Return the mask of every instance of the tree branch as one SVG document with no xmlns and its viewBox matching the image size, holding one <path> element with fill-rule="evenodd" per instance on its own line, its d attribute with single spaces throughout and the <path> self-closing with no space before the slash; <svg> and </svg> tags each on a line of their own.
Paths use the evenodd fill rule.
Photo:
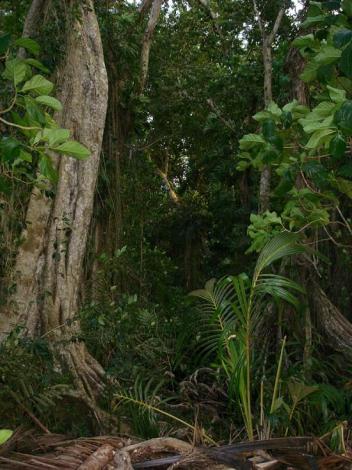
<svg viewBox="0 0 352 470">
<path fill-rule="evenodd" d="M 139 92 L 142 93 L 144 89 L 147 80 L 149 65 L 149 59 L 152 40 L 153 35 L 160 15 L 161 7 L 163 0 L 154 0 L 152 4 L 151 11 L 147 26 L 144 35 L 142 44 L 141 61 L 141 72 L 139 86 Z M 146 3 L 150 0 L 148 0 L 143 3 Z"/>
<path fill-rule="evenodd" d="M 268 42 L 271 46 L 273 42 L 280 26 L 282 20 L 286 9 L 286 6 L 283 6 L 279 11 L 277 16 L 272 30 L 268 37 Z"/>
<path fill-rule="evenodd" d="M 232 122 L 227 120 L 222 114 L 221 111 L 211 98 L 210 98 L 208 99 L 207 100 L 207 104 L 208 104 L 210 108 L 223 124 L 229 129 L 233 132 L 235 132 L 235 129 Z"/>
<path fill-rule="evenodd" d="M 138 10 L 140 11 L 138 12 L 142 15 L 146 14 L 146 13 L 150 8 L 152 4 L 153 0 L 143 0 Z"/>
</svg>

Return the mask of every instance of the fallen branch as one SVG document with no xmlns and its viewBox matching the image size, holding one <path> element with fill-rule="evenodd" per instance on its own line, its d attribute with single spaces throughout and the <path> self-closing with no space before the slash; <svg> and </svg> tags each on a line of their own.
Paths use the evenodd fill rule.
<svg viewBox="0 0 352 470">
<path fill-rule="evenodd" d="M 112 460 L 114 453 L 114 449 L 110 444 L 105 444 L 100 447 L 91 455 L 88 458 L 85 462 L 78 467 L 78 470 L 101 470 Z"/>
</svg>

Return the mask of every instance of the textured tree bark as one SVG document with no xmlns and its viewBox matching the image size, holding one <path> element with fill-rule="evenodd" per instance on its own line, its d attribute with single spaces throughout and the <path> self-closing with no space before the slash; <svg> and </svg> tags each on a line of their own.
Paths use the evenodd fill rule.
<svg viewBox="0 0 352 470">
<path fill-rule="evenodd" d="M 286 9 L 285 3 L 279 11 L 272 29 L 270 33 L 267 32 L 256 2 L 256 0 L 253 0 L 253 5 L 262 37 L 262 49 L 264 73 L 264 103 L 266 108 L 273 100 L 272 89 L 272 45 L 281 23 Z M 259 191 L 259 213 L 262 213 L 269 209 L 271 180 L 271 166 L 265 165 L 261 173 Z"/>
<path fill-rule="evenodd" d="M 15 269 L 17 288 L 8 308 L 0 317 L 0 334 L 5 335 L 17 324 L 25 325 L 28 335 L 33 336 L 45 333 L 52 341 L 65 339 L 69 340 L 78 329 L 77 322 L 74 327 L 69 325 L 74 319 L 79 307 L 82 268 L 93 207 L 93 202 L 106 114 L 108 94 L 108 84 L 99 29 L 92 0 L 81 1 L 77 12 L 77 2 L 66 1 L 67 37 L 66 57 L 58 75 L 59 90 L 58 95 L 63 105 L 63 112 L 57 119 L 61 127 L 71 130 L 74 138 L 89 148 L 92 154 L 85 162 L 66 157 L 52 157 L 59 173 L 59 181 L 53 199 L 47 198 L 35 188 L 31 196 L 26 219 L 26 229 L 22 236 L 23 241 L 18 252 Z M 90 357 L 82 344 L 70 341 L 62 352 L 66 365 L 75 370 L 75 378 L 92 398 L 99 388 L 95 389 L 103 372 L 102 368 Z M 74 16 L 71 11 L 74 6 Z"/>
<path fill-rule="evenodd" d="M 342 354 L 346 359 L 351 360 L 352 358 L 352 325 L 331 302 L 317 283 L 312 281 L 311 285 L 309 298 L 311 303 L 311 308 L 315 315 L 315 319 L 317 324 L 327 341 L 327 344 L 334 350 Z"/>
<path fill-rule="evenodd" d="M 150 16 L 148 22 L 147 27 L 145 31 L 142 44 L 141 61 L 141 66 L 140 83 L 139 85 L 140 89 L 140 93 L 142 93 L 145 87 L 146 82 L 148 74 L 149 64 L 149 58 L 153 35 L 160 15 L 161 7 L 163 0 L 153 0 L 151 8 Z"/>
</svg>

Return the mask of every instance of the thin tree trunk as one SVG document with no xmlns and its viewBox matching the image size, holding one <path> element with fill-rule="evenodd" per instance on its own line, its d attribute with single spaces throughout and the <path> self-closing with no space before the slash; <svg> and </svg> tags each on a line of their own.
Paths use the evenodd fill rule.
<svg viewBox="0 0 352 470">
<path fill-rule="evenodd" d="M 266 109 L 273 100 L 272 89 L 272 54 L 271 45 L 268 40 L 269 39 L 264 35 L 262 48 L 263 54 L 264 78 L 264 101 L 265 107 Z M 271 168 L 269 165 L 265 165 L 261 173 L 260 179 L 259 196 L 259 212 L 262 213 L 269 209 L 270 198 L 271 178 Z"/>
<path fill-rule="evenodd" d="M 264 74 L 264 103 L 267 108 L 273 99 L 272 88 L 272 46 L 276 35 L 280 26 L 286 8 L 285 4 L 279 11 L 272 29 L 270 33 L 267 32 L 256 2 L 256 0 L 253 0 L 253 5 L 262 37 L 262 50 Z M 265 165 L 261 173 L 259 191 L 259 214 L 267 211 L 270 207 L 271 170 L 269 165 Z"/>
<path fill-rule="evenodd" d="M 148 22 L 147 27 L 144 34 L 142 45 L 141 62 L 141 66 L 140 83 L 139 85 L 140 89 L 140 93 L 142 93 L 145 87 L 146 82 L 148 74 L 149 64 L 149 58 L 153 35 L 160 15 L 161 7 L 163 0 L 153 0 L 151 8 L 150 16 Z"/>
<path fill-rule="evenodd" d="M 15 269 L 17 288 L 6 314 L 1 315 L 0 332 L 5 335 L 14 325 L 23 324 L 31 337 L 44 333 L 52 340 L 70 340 L 72 333 L 78 331 L 78 324 L 73 328 L 69 326 L 78 312 L 81 284 L 81 277 L 89 227 L 92 215 L 94 195 L 106 114 L 108 94 L 107 78 L 99 29 L 92 0 L 81 1 L 78 11 L 73 1 L 67 1 L 67 47 L 65 60 L 58 74 L 59 91 L 58 95 L 63 105 L 63 113 L 57 118 L 60 126 L 71 130 L 74 138 L 89 148 L 92 154 L 87 161 L 80 161 L 67 157 L 53 157 L 59 173 L 59 181 L 53 199 L 47 198 L 35 188 L 31 196 L 26 219 L 26 229 L 23 235 L 23 242 L 18 251 Z M 89 384 L 97 385 L 103 370 L 89 355 L 81 343 L 70 342 L 62 352 L 67 365 L 74 370 L 77 381 L 92 397 L 95 393 Z M 74 6 L 75 14 L 70 11 Z"/>
<path fill-rule="evenodd" d="M 25 19 L 22 36 L 24 38 L 35 38 L 38 34 L 41 24 L 43 24 L 44 18 L 49 6 L 50 0 L 33 0 Z M 20 48 L 18 53 L 19 57 L 23 58 L 26 56 L 26 52 L 24 48 Z"/>
</svg>

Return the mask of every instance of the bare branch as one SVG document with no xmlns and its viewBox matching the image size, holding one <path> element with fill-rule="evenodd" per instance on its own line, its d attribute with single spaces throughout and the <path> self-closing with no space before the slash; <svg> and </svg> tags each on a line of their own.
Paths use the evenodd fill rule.
<svg viewBox="0 0 352 470">
<path fill-rule="evenodd" d="M 158 168 L 156 170 L 159 175 L 160 176 L 168 191 L 172 202 L 178 205 L 180 204 L 180 200 L 179 197 L 174 189 L 172 184 L 168 178 L 168 175 L 164 172 Z"/>
<path fill-rule="evenodd" d="M 279 11 L 277 16 L 272 30 L 268 37 L 268 43 L 271 45 L 273 42 L 280 26 L 280 25 L 286 9 L 286 8 L 284 5 Z"/>
</svg>

